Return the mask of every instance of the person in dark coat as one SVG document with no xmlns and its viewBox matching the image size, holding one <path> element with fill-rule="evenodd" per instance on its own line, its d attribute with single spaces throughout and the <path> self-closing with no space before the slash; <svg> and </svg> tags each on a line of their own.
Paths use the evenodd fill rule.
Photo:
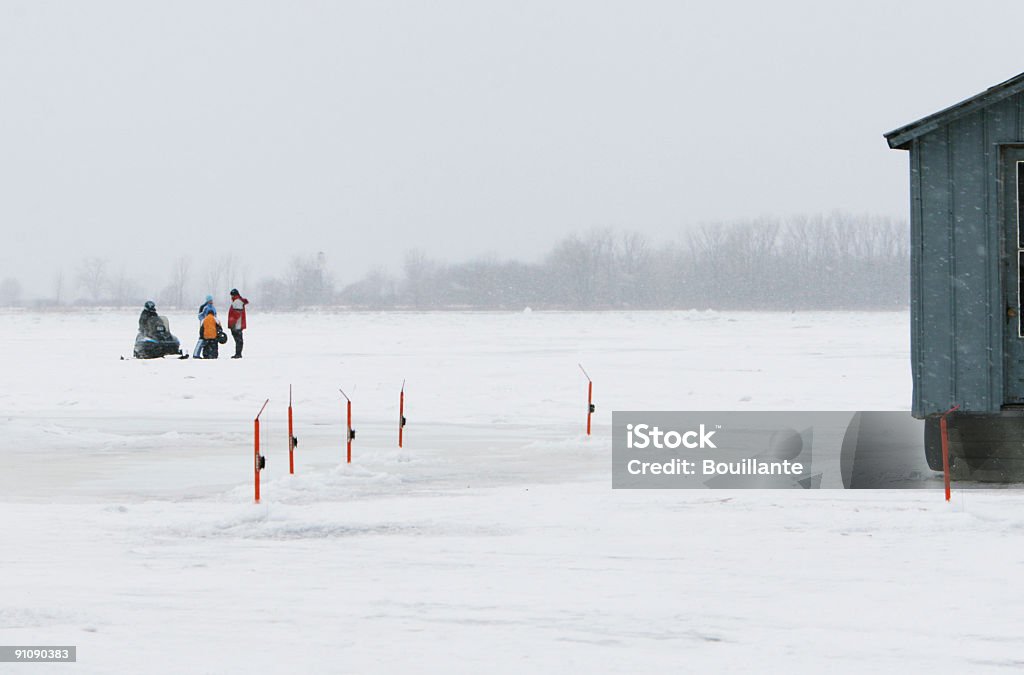
<svg viewBox="0 0 1024 675">
<path fill-rule="evenodd" d="M 146 301 L 139 318 L 139 332 L 147 336 L 153 336 L 155 333 L 155 326 L 158 319 L 157 310 L 153 301 Z"/>
<path fill-rule="evenodd" d="M 246 298 L 242 297 L 237 289 L 230 290 L 231 300 L 231 304 L 228 317 L 229 328 L 235 343 L 235 354 L 230 358 L 237 359 L 242 358 L 243 340 L 243 332 L 246 327 L 246 306 L 249 302 Z"/>
</svg>

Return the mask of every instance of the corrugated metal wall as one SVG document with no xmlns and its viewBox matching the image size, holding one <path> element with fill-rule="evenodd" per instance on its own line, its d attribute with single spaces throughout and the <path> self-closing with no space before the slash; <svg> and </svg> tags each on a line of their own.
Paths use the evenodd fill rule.
<svg viewBox="0 0 1024 675">
<path fill-rule="evenodd" d="M 997 144 L 1024 141 L 1024 94 L 1017 94 L 914 139 L 911 149 L 912 365 L 914 384 L 913 412 L 918 416 L 941 412 L 958 403 L 964 411 L 998 412 L 1003 402 L 1003 334 L 1006 312 L 1001 281 L 1003 219 L 1000 215 L 999 185 L 1000 155 Z"/>
</svg>

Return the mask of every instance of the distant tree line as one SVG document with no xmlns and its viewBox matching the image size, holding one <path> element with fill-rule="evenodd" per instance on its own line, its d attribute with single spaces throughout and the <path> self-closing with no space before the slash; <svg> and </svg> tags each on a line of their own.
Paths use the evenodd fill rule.
<svg viewBox="0 0 1024 675">
<path fill-rule="evenodd" d="M 487 259 L 445 265 L 416 250 L 406 255 L 401 277 L 378 270 L 339 290 L 335 304 L 365 308 L 466 309 L 644 309 L 885 309 L 906 307 L 909 302 L 909 232 L 905 223 L 889 219 L 836 215 L 704 225 L 688 232 L 679 243 L 655 246 L 641 234 L 596 230 L 564 238 L 538 264 Z"/>
<path fill-rule="evenodd" d="M 599 229 L 562 238 L 538 263 L 483 258 L 454 264 L 438 261 L 417 250 L 408 252 L 398 275 L 378 268 L 357 281 L 338 288 L 324 253 L 294 257 L 283 274 L 250 282 L 247 271 L 230 255 L 211 260 L 200 270 L 185 256 L 171 261 L 164 286 L 155 299 L 161 307 L 184 308 L 200 304 L 196 288 L 223 292 L 237 285 L 265 310 L 295 310 L 313 307 L 341 307 L 359 309 L 661 309 L 885 309 L 906 307 L 909 299 L 909 232 L 905 223 L 891 219 L 835 213 L 831 215 L 709 224 L 686 230 L 676 242 L 656 245 L 641 234 Z M 55 276 L 51 298 L 33 304 L 60 306 L 137 306 L 147 299 L 134 279 L 102 258 L 84 258 L 70 280 L 59 270 Z M 0 280 L 0 306 L 27 305 L 19 281 L 9 278 Z"/>
</svg>

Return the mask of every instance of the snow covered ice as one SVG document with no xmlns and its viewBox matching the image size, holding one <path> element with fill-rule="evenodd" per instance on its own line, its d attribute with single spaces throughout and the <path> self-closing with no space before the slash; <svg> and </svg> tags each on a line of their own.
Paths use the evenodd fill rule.
<svg viewBox="0 0 1024 675">
<path fill-rule="evenodd" d="M 22 666 L 33 672 L 555 672 L 863 671 L 1004 672 L 1024 664 L 1020 497 L 1014 490 L 958 490 L 948 506 L 937 491 L 613 491 L 610 487 L 610 411 L 633 409 L 907 409 L 910 399 L 908 320 L 903 313 L 386 313 L 252 314 L 242 361 L 131 360 L 134 311 L 54 314 L 5 313 L 2 322 L 4 388 L 0 392 L 0 645 L 78 645 L 78 663 Z M 266 461 L 259 506 L 252 500 L 252 418 L 268 397 L 261 430 Z M 286 413 L 289 383 L 295 388 L 296 475 L 288 475 Z M 353 399 L 353 464 L 344 465 L 344 409 L 338 386 Z M 584 435 L 586 390 L 579 363 L 595 378 L 594 436 Z M 406 447 L 397 448 L 398 392 L 406 379 Z M 193 321 L 169 311 L 172 328 L 189 348 Z"/>
</svg>

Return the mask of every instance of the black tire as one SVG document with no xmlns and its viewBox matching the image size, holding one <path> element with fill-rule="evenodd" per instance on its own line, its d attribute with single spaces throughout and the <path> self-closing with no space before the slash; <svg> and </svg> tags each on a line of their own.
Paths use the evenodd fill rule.
<svg viewBox="0 0 1024 675">
<path fill-rule="evenodd" d="M 940 420 L 940 416 L 929 416 L 924 421 L 924 435 L 925 457 L 929 468 L 935 471 L 943 471 L 941 440 Z M 949 423 L 949 418 L 947 418 L 947 426 Z"/>
</svg>

